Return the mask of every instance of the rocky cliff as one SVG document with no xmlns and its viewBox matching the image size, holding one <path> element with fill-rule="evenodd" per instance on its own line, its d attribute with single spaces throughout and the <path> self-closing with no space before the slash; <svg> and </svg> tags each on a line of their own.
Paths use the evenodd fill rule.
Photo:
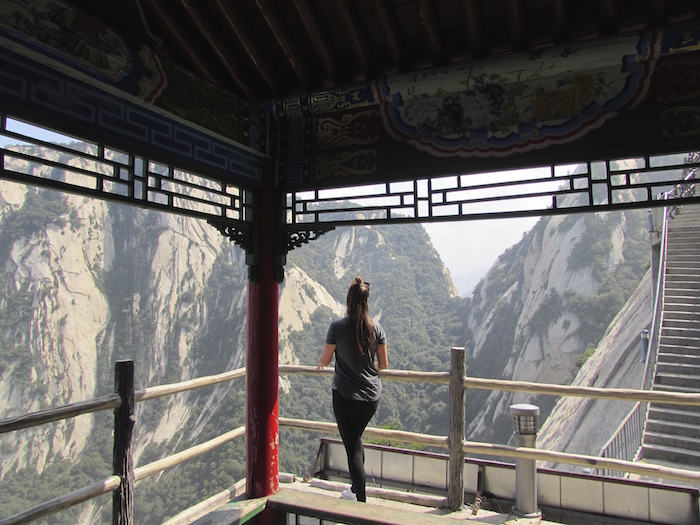
<svg viewBox="0 0 700 525">
<path fill-rule="evenodd" d="M 0 186 L 0 344 L 0 418 L 109 394 L 112 390 L 114 361 L 129 358 L 136 361 L 137 388 L 174 382 L 244 366 L 247 269 L 243 252 L 204 222 L 2 182 Z M 424 229 L 418 225 L 341 227 L 290 253 L 280 294 L 280 363 L 315 364 L 330 320 L 343 315 L 347 285 L 356 274 L 371 280 L 371 312 L 388 330 L 391 368 L 447 371 L 450 346 L 468 346 L 469 375 L 564 383 L 572 382 L 585 353 L 597 349 L 581 373 L 598 363 L 598 378 L 608 364 L 606 344 L 598 344 L 606 328 L 636 288 L 648 264 L 643 212 L 544 218 L 498 260 L 469 300 L 460 297 Z M 64 480 L 62 488 L 76 488 L 110 475 L 110 416 L 104 413 L 0 437 L 1 518 L 30 506 L 30 494 L 47 494 L 56 489 L 56 478 Z M 143 464 L 243 424 L 243 383 L 233 383 L 137 405 L 136 463 Z M 181 507 L 213 493 L 243 474 L 242 452 L 239 444 L 139 486 L 136 500 L 140 523 L 158 523 Z M 447 387 L 387 382 L 375 425 L 445 435 L 448 427 Z M 508 393 L 468 392 L 468 438 L 507 441 L 511 433 L 508 404 L 528 400 L 542 405 L 544 420 L 555 402 Z M 281 378 L 280 411 L 282 416 L 332 421 L 328 381 L 292 376 Z M 281 469 L 302 474 L 309 473 L 319 437 L 285 430 L 281 434 Z M 104 503 L 97 502 L 75 514 L 63 513 L 56 523 L 96 523 L 107 519 L 101 514 Z M 576 440 L 557 428 L 555 447 L 573 446 Z"/>
<path fill-rule="evenodd" d="M 516 245 L 502 255 L 475 291 L 467 321 L 473 335 L 468 375 L 560 384 L 569 384 L 576 374 L 584 352 L 596 349 L 607 326 L 636 288 L 649 263 L 650 250 L 646 242 L 643 212 L 562 216 L 543 219 Z M 496 392 L 490 394 L 476 393 L 468 403 L 468 434 L 474 439 L 508 440 L 510 436 L 510 417 L 507 409 L 512 403 L 531 402 L 540 405 L 545 420 L 554 403 L 555 399 L 518 393 Z"/>
</svg>

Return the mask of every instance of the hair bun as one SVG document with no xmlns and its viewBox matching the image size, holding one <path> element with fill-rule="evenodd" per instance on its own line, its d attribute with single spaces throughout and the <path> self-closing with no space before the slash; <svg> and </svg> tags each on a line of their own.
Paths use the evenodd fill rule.
<svg viewBox="0 0 700 525">
<path fill-rule="evenodd" d="M 360 285 L 363 283 L 362 277 L 356 276 L 354 280 L 354 283 Z"/>
</svg>

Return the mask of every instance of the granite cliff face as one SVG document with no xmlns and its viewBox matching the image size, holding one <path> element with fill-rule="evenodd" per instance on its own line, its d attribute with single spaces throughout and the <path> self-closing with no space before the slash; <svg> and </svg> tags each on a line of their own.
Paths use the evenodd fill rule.
<svg viewBox="0 0 700 525">
<path fill-rule="evenodd" d="M 569 384 L 574 379 L 585 351 L 597 348 L 607 325 L 636 288 L 649 262 L 649 247 L 645 246 L 644 217 L 641 212 L 562 216 L 543 219 L 515 246 L 502 255 L 476 289 L 467 321 L 473 335 L 468 375 L 560 384 Z M 532 402 L 541 406 L 545 420 L 556 399 L 520 393 L 495 393 L 477 395 L 478 403 L 468 404 L 468 434 L 475 439 L 507 440 L 510 435 L 510 418 L 508 408 L 513 403 Z M 605 353 L 600 349 L 594 354 L 599 357 Z"/>
</svg>

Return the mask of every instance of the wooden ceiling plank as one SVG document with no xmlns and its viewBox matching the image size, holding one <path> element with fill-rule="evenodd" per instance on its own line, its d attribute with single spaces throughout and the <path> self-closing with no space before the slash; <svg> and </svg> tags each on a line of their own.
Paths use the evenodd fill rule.
<svg viewBox="0 0 700 525">
<path fill-rule="evenodd" d="M 466 25 L 466 32 L 470 47 L 474 58 L 478 58 L 486 55 L 487 51 L 484 31 L 483 30 L 484 24 L 482 10 L 478 0 L 464 0 L 464 4 Z"/>
<path fill-rule="evenodd" d="M 601 0 L 600 7 L 600 19 L 601 33 L 605 35 L 613 33 L 618 29 L 618 9 L 616 0 Z"/>
<path fill-rule="evenodd" d="M 260 52 L 251 35 L 250 31 L 241 14 L 235 6 L 235 2 L 225 2 L 222 0 L 213 0 L 220 11 L 227 25 L 231 27 L 256 68 L 268 86 L 271 93 L 278 95 L 277 84 L 277 78 Z"/>
<path fill-rule="evenodd" d="M 173 17 L 171 9 L 164 9 L 162 4 L 155 0 L 145 0 L 148 9 L 159 21 L 166 32 L 165 39 L 169 43 L 176 48 L 178 53 L 200 74 L 208 80 L 212 82 L 216 82 L 217 76 L 201 59 L 200 56 L 196 51 L 197 46 L 192 43 L 187 37 L 190 33 L 186 31 Z"/>
<path fill-rule="evenodd" d="M 367 47 L 366 40 L 363 36 L 357 18 L 348 4 L 348 0 L 333 0 L 339 17 L 347 33 L 352 48 L 359 66 L 364 73 L 366 78 L 368 76 L 370 65 L 369 51 Z"/>
<path fill-rule="evenodd" d="M 198 32 L 205 40 L 219 61 L 239 87 L 247 99 L 251 100 L 260 97 L 253 97 L 253 92 L 250 79 L 242 71 L 230 57 L 226 51 L 226 47 L 216 37 L 217 33 L 211 25 L 202 16 L 194 6 L 194 0 L 180 0 L 181 5 L 188 13 L 192 21 L 196 26 Z"/>
<path fill-rule="evenodd" d="M 569 22 L 567 17 L 566 4 L 565 0 L 553 0 L 552 7 L 552 16 L 553 32 L 552 37 L 554 42 L 557 43 L 565 41 L 568 39 L 569 29 Z"/>
<path fill-rule="evenodd" d="M 406 59 L 401 42 L 398 26 L 395 15 L 391 9 L 389 4 L 389 0 L 377 0 L 375 6 L 377 13 L 385 32 L 389 49 L 398 71 L 403 71 L 405 66 Z"/>
<path fill-rule="evenodd" d="M 649 17 L 653 24 L 665 24 L 668 20 L 668 4 L 667 0 L 649 0 Z"/>
<path fill-rule="evenodd" d="M 434 65 L 441 63 L 444 55 L 440 35 L 440 30 L 438 17 L 432 2 L 428 0 L 418 0 L 419 9 L 419 13 L 423 26 L 427 44 L 432 56 L 432 60 Z"/>
<path fill-rule="evenodd" d="M 330 43 L 323 33 L 319 22 L 316 15 L 316 11 L 311 8 L 307 0 L 292 0 L 299 14 L 311 40 L 327 72 L 333 81 L 336 82 L 340 75 L 339 64 L 332 47 Z"/>
<path fill-rule="evenodd" d="M 526 44 L 525 39 L 525 27 L 524 12 L 521 0 L 508 0 L 508 21 L 510 33 L 511 46 L 513 51 L 516 52 L 524 49 Z"/>
<path fill-rule="evenodd" d="M 306 90 L 309 83 L 309 71 L 306 64 L 302 59 L 295 42 L 289 37 L 289 33 L 284 24 L 277 10 L 269 0 L 255 0 L 256 5 L 268 25 L 284 55 L 299 81 L 303 89 Z"/>
</svg>

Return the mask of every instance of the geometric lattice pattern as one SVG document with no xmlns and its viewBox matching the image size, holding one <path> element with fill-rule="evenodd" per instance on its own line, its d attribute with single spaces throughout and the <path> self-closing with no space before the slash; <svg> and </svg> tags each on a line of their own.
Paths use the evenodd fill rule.
<svg viewBox="0 0 700 525">
<path fill-rule="evenodd" d="M 252 220 L 252 199 L 248 190 L 215 178 L 189 172 L 99 144 L 54 133 L 45 129 L 2 116 L 0 131 L 2 162 L 0 177 L 20 182 L 98 198 L 210 220 L 247 223 Z"/>
<path fill-rule="evenodd" d="M 695 171 L 700 164 L 694 153 L 658 156 L 588 162 L 577 165 L 552 166 L 495 173 L 465 174 L 358 186 L 338 187 L 291 192 L 286 195 L 286 222 L 288 230 L 314 229 L 313 225 L 342 225 L 390 222 L 431 222 L 544 215 L 661 206 L 667 197 L 695 201 Z"/>
</svg>

